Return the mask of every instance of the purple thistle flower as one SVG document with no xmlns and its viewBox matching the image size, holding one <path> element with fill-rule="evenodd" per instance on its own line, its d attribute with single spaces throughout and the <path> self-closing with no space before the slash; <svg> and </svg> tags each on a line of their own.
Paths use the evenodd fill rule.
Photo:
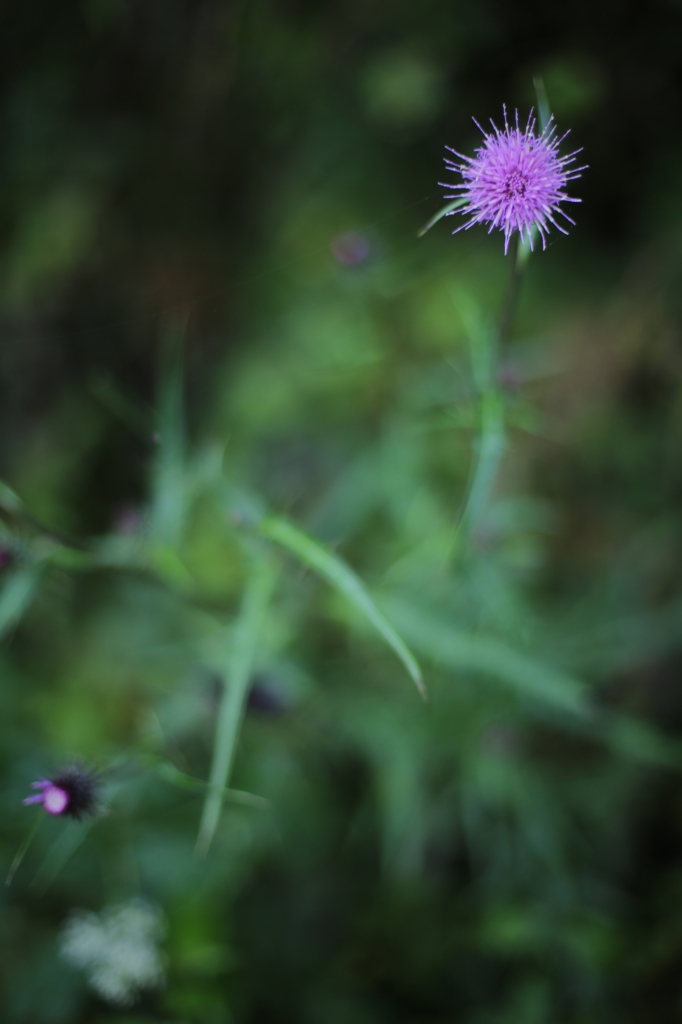
<svg viewBox="0 0 682 1024">
<path fill-rule="evenodd" d="M 461 213 L 472 218 L 453 233 L 478 223 L 490 223 L 489 234 L 495 227 L 505 233 L 505 255 L 512 235 L 517 230 L 522 242 L 526 236 L 532 251 L 532 227 L 540 233 L 544 250 L 550 223 L 563 233 L 568 233 L 554 218 L 557 213 L 572 225 L 574 221 L 558 206 L 562 202 L 578 202 L 582 200 L 566 195 L 564 190 L 567 183 L 580 177 L 585 167 L 570 168 L 580 150 L 561 157 L 557 150 L 568 133 L 557 139 L 553 118 L 538 136 L 535 132 L 536 121 L 531 110 L 525 132 L 519 128 L 518 110 L 515 115 L 515 128 L 508 125 L 506 107 L 503 107 L 505 127 L 503 132 L 490 120 L 495 133 L 488 134 L 474 121 L 484 137 L 483 145 L 477 149 L 474 158 L 465 156 L 450 147 L 445 147 L 461 161 L 445 160 L 448 170 L 461 174 L 464 183 L 454 185 L 445 183 L 440 184 L 455 193 L 444 198 L 466 200 L 466 205 L 447 214 Z"/>
<path fill-rule="evenodd" d="M 96 813 L 98 801 L 99 775 L 78 764 L 71 764 L 60 770 L 50 779 L 41 778 L 31 784 L 33 788 L 41 791 L 23 800 L 24 805 L 41 804 L 46 812 L 55 816 L 69 816 L 78 820 Z"/>
</svg>

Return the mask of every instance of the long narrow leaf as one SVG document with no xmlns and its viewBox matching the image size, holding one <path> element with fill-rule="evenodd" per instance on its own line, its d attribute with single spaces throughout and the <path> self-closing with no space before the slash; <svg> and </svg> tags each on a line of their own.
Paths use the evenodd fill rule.
<svg viewBox="0 0 682 1024">
<path fill-rule="evenodd" d="M 204 792 L 211 787 L 211 783 L 183 772 L 170 762 L 164 759 L 150 759 L 151 765 L 158 775 L 170 784 L 182 789 L 192 792 Z M 262 809 L 268 806 L 268 801 L 264 798 L 250 792 L 228 788 L 219 789 L 226 801 Z"/>
<path fill-rule="evenodd" d="M 255 566 L 246 588 L 234 635 L 225 658 L 224 689 L 219 710 L 213 758 L 196 849 L 201 856 L 207 853 L 218 825 L 233 762 L 251 675 L 260 640 L 262 626 L 275 582 L 275 574 L 271 562 L 261 556 Z"/>
<path fill-rule="evenodd" d="M 185 327 L 180 325 L 170 331 L 166 340 L 159 390 L 158 433 L 158 452 L 154 471 L 153 496 L 151 515 L 151 532 L 159 540 L 172 546 L 176 545 L 182 534 L 186 509 L 185 476 L 185 433 L 182 394 L 182 345 Z"/>
<path fill-rule="evenodd" d="M 288 550 L 340 592 L 373 626 L 400 659 L 415 683 L 422 697 L 426 697 L 421 671 L 414 656 L 397 632 L 377 606 L 355 573 L 338 557 L 286 520 L 276 517 L 269 517 L 260 521 L 259 528 L 262 535 Z"/>
<path fill-rule="evenodd" d="M 502 640 L 480 634 L 472 635 L 455 629 L 411 604 L 395 599 L 385 602 L 391 614 L 419 652 L 456 673 L 468 672 L 479 673 L 506 685 L 521 695 L 541 702 L 570 717 L 572 724 L 577 725 L 621 755 L 651 766 L 666 767 L 682 770 L 682 745 L 663 735 L 652 726 L 620 712 L 599 710 L 592 701 L 589 689 L 582 681 L 569 674 L 543 664 L 515 650 Z"/>
<path fill-rule="evenodd" d="M 411 604 L 392 599 L 385 604 L 394 620 L 418 650 L 438 663 L 457 672 L 470 671 L 481 673 L 501 681 L 520 693 L 553 706 L 558 710 L 582 717 L 589 717 L 591 713 L 588 688 L 583 683 L 564 673 L 547 667 L 516 651 L 510 646 L 494 637 L 462 632 Z"/>
</svg>

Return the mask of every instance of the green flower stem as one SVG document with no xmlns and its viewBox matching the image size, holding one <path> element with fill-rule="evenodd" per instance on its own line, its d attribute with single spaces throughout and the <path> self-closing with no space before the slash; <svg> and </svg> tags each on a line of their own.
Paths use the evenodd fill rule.
<svg viewBox="0 0 682 1024">
<path fill-rule="evenodd" d="M 217 723 L 212 765 L 209 777 L 209 788 L 204 805 L 196 848 L 198 855 L 205 856 L 212 842 L 220 817 L 232 766 L 254 663 L 258 650 L 262 627 L 275 584 L 276 574 L 273 562 L 260 552 L 256 555 L 252 573 L 247 583 L 229 654 L 226 660 L 226 669 Z"/>
<path fill-rule="evenodd" d="M 478 522 L 484 512 L 497 475 L 500 462 L 506 447 L 506 438 L 503 401 L 497 390 L 492 389 L 481 395 L 481 426 L 475 467 L 469 487 L 458 529 L 467 531 Z"/>
<path fill-rule="evenodd" d="M 511 271 L 499 321 L 497 335 L 498 349 L 502 349 L 508 342 L 511 336 L 515 314 L 518 303 L 523 268 L 526 261 L 522 255 L 522 248 L 519 244 L 519 233 L 515 231 L 510 240 L 509 253 L 511 264 Z"/>
<path fill-rule="evenodd" d="M 455 553 L 459 550 L 460 541 L 484 514 L 506 447 L 505 408 L 497 377 L 500 355 L 511 336 L 524 268 L 528 258 L 529 248 L 527 242 L 520 246 L 518 233 L 513 234 L 510 244 L 511 271 L 496 331 L 479 331 L 475 326 L 471 328 L 471 347 L 473 375 L 479 392 L 480 431 L 474 468 L 471 474 L 463 509 L 452 542 L 451 550 Z"/>
</svg>

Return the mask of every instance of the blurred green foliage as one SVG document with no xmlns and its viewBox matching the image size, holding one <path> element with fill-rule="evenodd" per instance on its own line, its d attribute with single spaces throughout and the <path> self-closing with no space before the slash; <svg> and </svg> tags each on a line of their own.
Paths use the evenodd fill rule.
<svg viewBox="0 0 682 1024">
<path fill-rule="evenodd" d="M 680 4 L 580 2 L 571 11 L 534 1 L 364 0 L 71 0 L 52 6 L 9 4 L 0 14 L 2 97 L 0 348 L 0 693 L 2 861 L 13 877 L 0 906 L 1 1020 L 19 1024 L 115 1021 L 536 1024 L 667 1024 L 682 1012 L 681 653 L 682 390 L 680 383 L 682 208 L 679 172 Z M 512 342 L 499 352 L 494 332 L 508 277 L 501 238 L 471 231 L 451 239 L 449 219 L 416 236 L 439 208 L 442 145 L 470 152 L 478 136 L 471 122 L 533 104 L 533 75 L 542 75 L 558 122 L 587 154 L 576 228 L 529 259 Z M 62 928 L 78 908 L 104 914 L 139 897 L 163 911 L 166 982 L 128 1006 L 107 1002 L 60 953 Z M 67 823 L 21 805 L 33 780 L 74 757 L 101 768 L 105 811 L 91 824 Z"/>
</svg>

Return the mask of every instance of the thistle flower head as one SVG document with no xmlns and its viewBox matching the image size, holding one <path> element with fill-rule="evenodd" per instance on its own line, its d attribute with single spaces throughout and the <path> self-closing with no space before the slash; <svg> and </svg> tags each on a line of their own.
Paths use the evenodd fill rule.
<svg viewBox="0 0 682 1024">
<path fill-rule="evenodd" d="M 76 763 L 62 768 L 50 779 L 41 778 L 32 784 L 32 788 L 40 791 L 24 799 L 23 804 L 41 804 L 45 811 L 54 816 L 68 816 L 78 820 L 92 815 L 96 812 L 98 803 L 99 775 Z"/>
<path fill-rule="evenodd" d="M 544 250 L 550 224 L 566 235 L 566 229 L 554 218 L 558 214 L 571 224 L 575 223 L 560 207 L 561 202 L 581 202 L 576 198 L 568 196 L 564 190 L 568 182 L 580 177 L 583 167 L 572 167 L 579 149 L 565 156 L 559 156 L 559 146 L 568 133 L 558 139 L 552 118 L 544 129 L 536 135 L 536 122 L 531 111 L 525 130 L 520 129 L 517 110 L 514 126 L 510 127 L 504 107 L 504 131 L 499 130 L 491 119 L 493 131 L 488 134 L 475 122 L 484 136 L 483 145 L 477 149 L 474 157 L 467 157 L 446 146 L 459 160 L 445 159 L 447 169 L 460 174 L 463 180 L 460 184 L 440 183 L 452 193 L 445 198 L 466 200 L 463 205 L 447 214 L 461 213 L 471 218 L 453 233 L 478 223 L 489 224 L 489 233 L 495 228 L 504 232 L 506 254 L 512 234 L 518 230 L 522 242 L 526 237 L 532 250 L 532 228 L 538 229 Z"/>
</svg>

